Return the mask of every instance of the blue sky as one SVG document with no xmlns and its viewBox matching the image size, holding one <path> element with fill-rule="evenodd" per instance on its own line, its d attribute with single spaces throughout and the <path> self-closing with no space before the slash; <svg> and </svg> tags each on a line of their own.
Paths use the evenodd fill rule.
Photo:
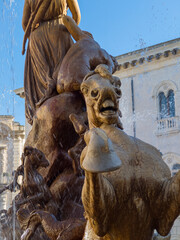
<svg viewBox="0 0 180 240">
<path fill-rule="evenodd" d="M 180 0 L 131 0 L 127 1 L 117 0 L 93 0 L 89 1 L 85 0 L 79 0 L 82 17 L 80 27 L 84 30 L 91 32 L 98 43 L 112 55 L 116 56 L 124 53 L 170 40 L 180 37 L 180 16 L 179 12 L 180 8 Z M 24 100 L 21 99 L 14 94 L 13 90 L 23 86 L 24 65 L 25 57 L 21 55 L 23 36 L 23 32 L 21 24 L 22 15 L 24 0 L 1 0 L 0 5 L 0 83 L 0 115 L 6 115 L 10 114 L 15 116 L 15 120 L 23 124 L 25 120 L 24 113 Z"/>
</svg>

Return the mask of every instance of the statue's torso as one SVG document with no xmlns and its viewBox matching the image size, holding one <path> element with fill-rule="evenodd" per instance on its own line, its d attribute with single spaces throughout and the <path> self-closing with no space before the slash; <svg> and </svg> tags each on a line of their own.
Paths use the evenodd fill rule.
<svg viewBox="0 0 180 240">
<path fill-rule="evenodd" d="M 64 9 L 63 9 L 64 7 L 62 3 L 64 1 L 60 0 L 51 0 L 50 6 L 49 6 L 48 10 L 47 10 L 43 20 L 45 21 L 54 19 L 58 18 L 59 15 L 63 13 Z M 31 8 L 32 13 L 35 9 L 38 3 L 38 1 L 36 0 L 28 0 L 29 5 Z"/>
</svg>

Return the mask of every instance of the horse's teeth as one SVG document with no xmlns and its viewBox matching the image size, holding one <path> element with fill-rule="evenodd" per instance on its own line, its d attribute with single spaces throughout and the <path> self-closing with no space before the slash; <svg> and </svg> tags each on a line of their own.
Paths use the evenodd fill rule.
<svg viewBox="0 0 180 240">
<path fill-rule="evenodd" d="M 107 100 L 105 100 L 102 105 L 103 108 L 112 107 L 114 107 L 115 106 L 113 101 L 109 99 Z"/>
</svg>

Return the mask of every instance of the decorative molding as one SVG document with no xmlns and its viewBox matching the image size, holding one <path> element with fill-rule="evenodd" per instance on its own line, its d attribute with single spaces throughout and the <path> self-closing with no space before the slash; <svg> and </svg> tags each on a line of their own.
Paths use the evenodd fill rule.
<svg viewBox="0 0 180 240">
<path fill-rule="evenodd" d="M 147 62 L 151 62 L 153 60 L 155 56 L 153 55 L 151 55 L 147 57 Z"/>
<path fill-rule="evenodd" d="M 163 154 L 163 159 L 170 156 L 174 156 L 178 158 L 179 158 L 179 162 L 180 160 L 180 154 L 172 152 L 165 152 L 167 153 Z"/>
<path fill-rule="evenodd" d="M 162 157 L 165 162 L 169 167 L 172 171 L 172 169 L 173 165 L 179 163 L 180 165 L 180 155 L 176 153 L 172 152 L 168 152 L 164 154 L 163 155 Z"/>
<path fill-rule="evenodd" d="M 127 69 L 128 68 L 137 66 L 137 63 L 141 64 L 141 65 L 145 63 L 145 62 L 150 63 L 153 61 L 160 60 L 162 57 L 167 58 L 171 56 L 178 55 L 176 54 L 180 53 L 180 49 L 178 48 L 173 48 L 172 50 L 168 50 L 150 55 L 145 58 L 146 57 L 137 58 L 139 59 L 134 59 L 128 62 L 129 61 L 123 62 L 125 63 L 118 64 L 117 69 L 118 72 L 119 70 L 120 72 L 121 68 L 122 65 L 124 69 Z M 116 57 L 116 58 L 118 62 L 118 57 Z"/>
<path fill-rule="evenodd" d="M 139 59 L 139 64 L 143 64 L 145 60 L 145 58 L 143 57 Z"/>
<path fill-rule="evenodd" d="M 131 60 L 131 66 L 134 66 L 132 67 L 136 66 L 137 60 L 133 60 L 132 62 Z"/>
<path fill-rule="evenodd" d="M 126 62 L 124 63 L 123 64 L 123 68 L 126 69 L 129 67 L 130 63 L 131 62 Z"/>
<path fill-rule="evenodd" d="M 178 87 L 175 82 L 174 82 L 170 80 L 166 80 L 162 81 L 157 85 L 156 86 L 153 90 L 152 97 L 155 98 L 157 97 L 160 92 L 164 92 L 165 96 L 167 97 L 168 92 L 171 88 L 175 93 L 178 91 Z"/>
</svg>

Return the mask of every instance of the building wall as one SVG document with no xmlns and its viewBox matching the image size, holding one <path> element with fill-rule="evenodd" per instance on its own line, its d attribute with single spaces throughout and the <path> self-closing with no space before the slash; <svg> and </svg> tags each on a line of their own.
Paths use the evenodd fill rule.
<svg viewBox="0 0 180 240">
<path fill-rule="evenodd" d="M 167 163 L 173 174 L 178 170 L 173 170 L 174 164 L 180 163 L 180 86 L 180 39 L 175 40 L 137 51 L 116 57 L 119 65 L 119 70 L 115 73 L 121 79 L 122 85 L 121 89 L 122 91 L 122 98 L 120 101 L 120 106 L 123 116 L 122 120 L 125 132 L 153 145 L 162 152 L 164 161 Z M 175 117 L 160 119 L 159 116 L 159 100 L 158 95 L 161 91 L 168 95 L 169 88 L 173 90 L 175 95 Z M 171 233 L 172 235 L 171 240 L 180 240 L 180 218 L 178 218 L 175 223 Z"/>
<path fill-rule="evenodd" d="M 12 178 L 12 173 L 21 163 L 21 155 L 23 151 L 24 140 L 25 138 L 25 133 L 24 126 L 21 126 L 19 123 L 15 122 L 13 116 L 8 116 L 0 115 L 0 189 L 4 187 L 6 185 L 11 182 Z M 11 206 L 13 196 L 11 192 L 7 191 L 0 195 L 0 210 L 3 209 L 7 209 Z"/>
</svg>

